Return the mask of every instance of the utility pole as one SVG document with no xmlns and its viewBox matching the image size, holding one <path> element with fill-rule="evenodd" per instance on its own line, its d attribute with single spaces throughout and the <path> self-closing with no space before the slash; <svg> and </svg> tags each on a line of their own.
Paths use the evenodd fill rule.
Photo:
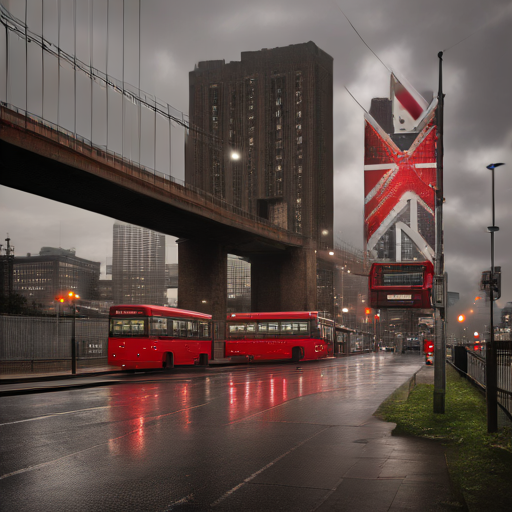
<svg viewBox="0 0 512 512">
<path fill-rule="evenodd" d="M 443 203 L 444 199 L 443 184 L 443 155 L 444 151 L 443 138 L 444 106 L 444 96 L 442 86 L 442 60 L 443 52 L 439 52 L 439 84 L 437 114 L 437 164 L 435 200 L 436 234 L 434 276 L 434 294 L 435 328 L 434 365 L 434 390 L 433 413 L 445 414 L 446 371 L 445 367 L 446 361 L 445 318 L 447 292 L 446 288 L 447 284 L 444 269 L 443 228 Z"/>
</svg>

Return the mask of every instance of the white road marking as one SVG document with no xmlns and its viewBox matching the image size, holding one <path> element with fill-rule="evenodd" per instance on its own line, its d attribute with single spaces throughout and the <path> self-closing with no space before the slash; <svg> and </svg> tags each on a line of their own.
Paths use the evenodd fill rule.
<svg viewBox="0 0 512 512">
<path fill-rule="evenodd" d="M 6 474 L 0 476 L 0 480 L 19 474 L 38 469 L 49 465 L 59 461 L 104 445 L 110 442 L 119 440 L 134 433 L 138 433 L 139 429 L 137 428 L 118 437 L 110 439 L 102 443 L 95 445 L 89 447 L 79 451 L 71 453 L 60 458 L 49 461 L 25 468 Z M 146 421 L 163 418 L 163 417 L 170 416 L 193 409 L 208 405 L 208 401 L 207 403 L 201 404 L 158 416 L 146 418 Z"/>
<path fill-rule="evenodd" d="M 257 476 L 270 467 L 289 454 L 310 440 L 331 427 L 328 426 L 302 441 L 292 448 L 269 463 L 268 464 L 251 475 L 242 482 L 237 485 L 227 492 L 214 502 L 210 505 L 213 507 L 217 505 L 239 489 L 244 485 L 252 480 Z"/>
<path fill-rule="evenodd" d="M 69 411 L 65 412 L 49 414 L 48 415 L 21 420 L 10 422 L 0 424 L 0 427 L 3 426 L 21 423 L 26 422 L 35 421 L 50 418 L 57 416 L 69 414 L 78 413 L 88 411 L 103 409 L 111 407 L 112 406 L 100 406 L 102 407 L 97 407 L 78 410 Z"/>
</svg>

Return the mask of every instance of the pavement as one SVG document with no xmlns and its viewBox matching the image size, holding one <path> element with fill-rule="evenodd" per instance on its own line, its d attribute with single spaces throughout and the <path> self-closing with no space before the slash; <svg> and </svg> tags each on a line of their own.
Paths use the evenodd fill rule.
<svg viewBox="0 0 512 512">
<path fill-rule="evenodd" d="M 344 455 L 338 461 L 336 474 L 332 476 L 332 489 L 313 510 L 322 512 L 335 511 L 377 512 L 382 511 L 400 512 L 405 511 L 464 511 L 468 508 L 457 499 L 453 491 L 447 468 L 444 448 L 441 443 L 431 440 L 408 437 L 398 437 L 391 435 L 395 425 L 373 417 L 369 421 L 357 426 L 350 426 L 350 436 L 354 438 L 350 455 L 350 465 Z M 0 379 L 0 396 L 4 396 L 108 385 L 133 381 L 133 376 L 114 371 L 91 373 L 73 376 L 50 376 L 30 378 Z M 423 366 L 417 373 L 396 391 L 406 398 L 414 385 L 422 383 L 433 384 L 434 376 L 434 367 Z M 304 475 L 304 480 L 301 485 L 305 490 L 315 486 L 309 481 L 316 476 L 311 467 Z M 277 474 L 273 476 L 270 470 L 264 474 L 272 480 L 264 483 L 269 488 L 287 475 Z M 240 504 L 245 510 L 253 510 L 244 499 L 245 504 Z M 307 459 L 296 463 L 309 467 Z M 173 510 L 181 510 L 178 505 Z M 212 508 L 222 510 L 222 506 Z"/>
</svg>

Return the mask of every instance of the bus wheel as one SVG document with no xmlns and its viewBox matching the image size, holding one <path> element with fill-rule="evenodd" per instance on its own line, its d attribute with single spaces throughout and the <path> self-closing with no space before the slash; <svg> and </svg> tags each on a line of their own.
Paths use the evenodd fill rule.
<svg viewBox="0 0 512 512">
<path fill-rule="evenodd" d="M 167 352 L 166 354 L 166 358 L 163 367 L 164 365 L 165 370 L 169 370 L 173 368 L 174 368 L 174 358 L 172 353 Z"/>
<path fill-rule="evenodd" d="M 205 354 L 200 354 L 199 359 L 199 365 L 202 366 L 207 366 L 209 365 L 209 361 L 208 354 L 204 353 Z"/>
<path fill-rule="evenodd" d="M 303 356 L 303 352 L 302 347 L 293 347 L 292 350 L 292 361 L 295 362 L 299 362 L 300 360 Z"/>
</svg>

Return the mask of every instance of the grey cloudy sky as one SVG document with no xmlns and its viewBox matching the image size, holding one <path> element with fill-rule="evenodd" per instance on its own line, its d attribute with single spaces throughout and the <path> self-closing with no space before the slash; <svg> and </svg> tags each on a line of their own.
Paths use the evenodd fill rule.
<svg viewBox="0 0 512 512">
<path fill-rule="evenodd" d="M 444 215 L 446 266 L 449 277 L 449 289 L 461 293 L 461 301 L 456 310 L 469 308 L 476 294 L 481 271 L 490 266 L 490 237 L 485 228 L 491 224 L 491 175 L 485 166 L 495 161 L 508 163 L 496 171 L 496 224 L 501 228 L 496 237 L 496 265 L 502 265 L 503 294 L 499 307 L 512 300 L 512 29 L 512 0 L 332 0 L 261 0 L 257 1 L 223 0 L 141 0 L 141 88 L 186 113 L 188 109 L 188 73 L 198 61 L 215 59 L 240 60 L 240 52 L 312 41 L 334 58 L 334 158 L 335 230 L 338 237 L 358 248 L 363 247 L 363 111 L 346 91 L 346 86 L 364 108 L 369 109 L 371 98 L 389 96 L 389 72 L 360 40 L 343 15 L 341 8 L 367 43 L 388 67 L 400 73 L 420 92 L 438 90 L 438 51 L 444 51 L 445 133 L 445 202 Z M 68 206 L 0 187 L 0 235 L 10 234 L 18 255 L 37 252 L 42 245 L 75 247 L 79 256 L 105 263 L 112 250 L 112 220 Z M 128 82 L 138 85 L 138 1 L 126 0 L 125 77 Z M 120 50 L 120 43 L 112 35 L 120 26 L 121 0 L 111 0 L 111 51 L 108 73 L 121 79 L 121 63 L 112 52 Z M 94 0 L 95 68 L 105 66 L 101 51 L 105 0 Z M 56 23 L 51 20 L 56 0 L 45 0 L 45 37 L 49 37 Z M 24 0 L 0 1 L 19 18 L 24 18 Z M 40 0 L 29 1 L 29 21 L 36 23 Z M 173 242 L 169 239 L 170 259 L 177 258 Z M 79 18 L 78 30 L 88 31 Z M 72 2 L 61 0 L 68 12 Z M 79 44 L 79 55 L 89 55 Z"/>
</svg>

